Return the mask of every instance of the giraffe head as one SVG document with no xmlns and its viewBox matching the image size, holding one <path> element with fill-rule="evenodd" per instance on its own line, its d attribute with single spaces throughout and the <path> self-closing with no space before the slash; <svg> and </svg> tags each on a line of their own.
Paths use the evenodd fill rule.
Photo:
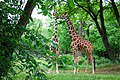
<svg viewBox="0 0 120 80">
<path fill-rule="evenodd" d="M 56 14 L 56 10 L 53 11 L 53 16 L 56 16 L 57 12 Z"/>
<path fill-rule="evenodd" d="M 67 15 L 66 11 L 65 13 L 64 13 L 60 16 L 59 17 L 60 19 L 64 19 Z"/>
</svg>

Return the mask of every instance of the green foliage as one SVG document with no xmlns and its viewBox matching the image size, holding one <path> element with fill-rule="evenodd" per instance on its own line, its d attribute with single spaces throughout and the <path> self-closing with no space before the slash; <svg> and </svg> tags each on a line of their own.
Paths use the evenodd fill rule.
<svg viewBox="0 0 120 80">
<path fill-rule="evenodd" d="M 109 34 L 111 34 L 110 38 L 109 36 L 109 40 L 113 49 L 114 49 L 114 53 L 119 53 L 120 47 L 120 29 L 119 29 L 115 27 L 112 29 L 110 28 L 109 32 L 110 30 Z"/>
<path fill-rule="evenodd" d="M 74 5 L 74 1 L 72 0 L 68 0 L 68 3 L 70 7 L 73 7 Z"/>
<path fill-rule="evenodd" d="M 58 29 L 58 38 L 60 42 L 60 51 L 61 49 L 62 53 L 67 54 L 70 52 L 71 52 L 71 46 L 70 48 L 71 42 L 68 31 L 67 25 L 64 23 L 61 25 L 57 25 Z M 62 26 L 63 25 L 65 26 Z"/>
<path fill-rule="evenodd" d="M 62 55 L 58 57 L 57 63 L 58 63 L 60 69 L 66 69 L 69 70 L 67 69 L 72 70 L 74 66 L 73 67 L 74 62 L 73 64 L 74 60 L 74 56 L 70 54 L 65 54 L 67 55 Z M 104 57 L 95 56 L 94 54 L 94 56 L 96 63 L 96 68 L 99 68 L 109 64 L 110 65 L 111 64 L 110 60 Z M 86 68 L 87 58 L 83 55 L 81 56 L 79 56 L 79 61 L 77 65 L 77 67 L 81 69 L 85 69 Z M 91 67 L 91 62 L 89 65 L 89 70 Z M 54 64 L 54 66 L 55 66 L 55 65 Z"/>
<path fill-rule="evenodd" d="M 49 45 L 50 39 L 53 33 L 53 27 L 52 20 L 50 19 L 46 20 L 50 25 L 46 27 L 45 26 L 47 25 L 42 25 L 42 24 L 41 20 L 34 20 L 33 18 L 33 22 L 31 22 L 25 30 L 25 26 L 21 26 L 17 33 L 16 29 L 17 31 L 16 26 L 21 15 L 24 13 L 23 9 L 24 3 L 20 0 L 19 1 L 13 0 L 4 0 L 0 2 L 0 31 L 0 79 L 4 78 L 5 79 L 11 79 L 19 74 L 25 74 L 23 79 L 43 79 L 43 80 L 47 79 L 46 71 L 44 70 L 49 67 L 55 63 L 56 58 L 57 58 L 55 54 L 49 52 Z M 63 14 L 61 13 L 67 12 L 71 20 L 75 26 L 77 32 L 79 32 L 79 28 L 80 26 L 79 21 L 84 21 L 85 25 L 83 29 L 83 34 L 84 38 L 89 40 L 93 43 L 94 49 L 94 53 L 95 55 L 99 55 L 100 57 L 96 57 L 95 56 L 97 65 L 106 64 L 111 62 L 107 59 L 102 57 L 101 56 L 100 54 L 106 53 L 106 50 L 102 41 L 101 37 L 98 32 L 96 28 L 96 26 L 94 22 L 88 14 L 82 9 L 77 7 L 77 6 L 74 1 L 76 0 L 57 0 L 59 1 L 53 0 L 43 0 L 45 1 L 38 0 L 34 0 L 33 4 L 38 6 L 39 10 L 40 8 L 41 10 L 40 14 L 43 13 L 43 15 L 48 15 L 51 19 L 51 11 L 55 8 L 57 12 L 57 16 Z M 111 46 L 114 51 L 114 53 L 119 53 L 120 49 L 120 30 L 118 25 L 114 16 L 113 10 L 112 10 L 108 7 L 112 7 L 109 5 L 105 4 L 104 9 L 104 15 L 105 21 L 104 21 L 106 26 L 108 38 Z M 59 21 L 57 25 L 58 33 L 57 33 L 60 43 L 60 47 L 61 53 L 67 54 L 72 52 L 70 45 L 71 41 L 68 32 L 67 24 L 63 21 Z M 99 15 L 99 5 L 99 1 L 86 1 L 82 0 L 78 1 L 81 6 L 83 6 L 85 10 L 86 9 L 88 8 L 96 14 L 94 15 Z M 66 68 L 70 65 L 73 65 L 73 55 L 62 55 L 64 56 L 59 56 L 58 62 L 61 67 L 62 68 Z M 81 65 L 85 65 L 86 61 L 86 57 L 80 57 L 80 62 L 77 64 Z M 91 25 L 89 29 L 90 33 L 90 37 L 86 35 L 88 28 L 88 27 L 91 23 Z M 24 32 L 24 33 L 21 38 L 16 34 L 19 32 Z M 30 16 L 26 16 L 25 15 L 26 19 L 31 18 Z M 98 16 L 98 21 L 100 25 L 100 20 Z M 59 46 L 53 43 L 57 48 Z"/>
<path fill-rule="evenodd" d="M 16 49 L 16 54 L 14 55 L 15 59 L 15 64 L 17 65 L 14 65 L 13 69 L 14 71 L 14 67 L 17 68 L 17 73 L 22 73 L 22 72 L 26 73 L 26 75 L 25 79 L 38 79 L 45 80 L 47 79 L 45 70 L 43 69 L 48 67 L 48 64 L 44 58 L 45 57 L 46 57 L 49 52 L 50 51 L 46 49 L 50 49 L 49 48 L 47 44 L 47 40 L 48 41 L 45 37 L 41 35 L 39 31 L 40 25 L 38 26 L 35 27 L 37 28 L 34 27 L 30 29 L 29 26 L 26 30 L 24 34 L 19 42 L 19 46 Z"/>
<path fill-rule="evenodd" d="M 73 65 L 73 55 L 61 55 L 58 59 L 58 61 L 57 62 L 60 68 L 67 68 L 69 64 L 70 65 Z"/>
<path fill-rule="evenodd" d="M 95 56 L 96 66 L 104 64 L 104 65 L 110 63 L 111 63 L 110 60 L 104 57 L 101 57 Z"/>
<path fill-rule="evenodd" d="M 3 77 L 8 75 L 7 71 L 8 72 L 10 70 L 12 61 L 12 54 L 14 50 L 15 46 L 17 46 L 18 40 L 16 37 L 17 37 L 15 29 L 15 25 L 16 25 L 18 19 L 18 15 L 20 15 L 22 11 L 21 8 L 22 8 L 21 4 L 16 4 L 16 1 L 13 0 L 14 3 L 13 3 L 9 1 L 0 1 L 0 16 L 1 14 L 0 19 L 0 38 L 1 36 L 0 41 L 0 79 L 3 78 Z"/>
</svg>

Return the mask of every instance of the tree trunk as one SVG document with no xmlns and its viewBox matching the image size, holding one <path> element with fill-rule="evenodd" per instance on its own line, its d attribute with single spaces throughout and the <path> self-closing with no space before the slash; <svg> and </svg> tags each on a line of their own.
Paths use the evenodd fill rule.
<svg viewBox="0 0 120 80">
<path fill-rule="evenodd" d="M 104 22 L 103 11 L 102 0 L 100 0 L 100 18 L 102 31 L 102 36 L 101 34 L 103 42 L 107 51 L 109 57 L 111 61 L 114 61 L 115 59 L 114 54 L 113 56 L 112 50 L 108 41 L 107 33 L 106 30 Z"/>
<path fill-rule="evenodd" d="M 7 75 L 8 72 L 11 67 L 10 63 L 11 63 L 12 58 L 12 54 L 13 54 L 15 47 L 16 49 L 16 45 L 12 40 L 12 42 L 8 39 L 7 38 L 11 36 L 6 37 L 5 35 L 5 39 L 4 42 L 2 42 L 0 43 L 0 47 L 1 51 L 0 56 L 3 56 L 1 60 L 0 58 L 0 80 L 6 75 Z M 29 19 L 33 10 L 35 6 L 33 2 L 33 0 L 28 0 L 24 9 L 24 11 L 22 15 L 21 15 L 17 25 L 16 24 L 16 29 L 14 30 L 16 30 L 14 35 L 16 35 L 12 37 L 15 37 L 17 34 L 17 37 L 15 38 L 19 39 L 22 35 L 25 30 L 26 26 L 29 21 Z M 29 17 L 26 17 L 27 16 Z"/>
<path fill-rule="evenodd" d="M 119 12 L 115 3 L 114 0 L 111 0 L 111 4 L 113 8 L 117 21 L 120 27 L 120 17 Z"/>
<path fill-rule="evenodd" d="M 105 34 L 101 35 L 103 36 L 102 39 L 106 49 L 107 53 L 109 59 L 113 62 L 115 61 L 115 57 L 109 43 L 108 40 L 107 36 Z"/>
<path fill-rule="evenodd" d="M 99 24 L 97 20 L 97 16 L 94 20 L 98 31 L 102 39 L 104 45 L 108 54 L 108 58 L 112 61 L 116 60 L 115 59 L 112 53 L 112 50 L 108 41 L 107 34 L 103 34 L 106 32 L 102 32 L 105 30 L 102 31 L 100 28 Z"/>
<path fill-rule="evenodd" d="M 35 6 L 34 1 L 35 0 L 28 0 L 28 1 L 24 9 L 24 11 L 22 15 L 21 15 L 17 25 L 16 26 L 16 30 L 18 38 L 19 37 L 21 37 L 26 27 L 26 26 L 29 22 L 29 20 L 31 17 L 32 12 Z"/>
</svg>

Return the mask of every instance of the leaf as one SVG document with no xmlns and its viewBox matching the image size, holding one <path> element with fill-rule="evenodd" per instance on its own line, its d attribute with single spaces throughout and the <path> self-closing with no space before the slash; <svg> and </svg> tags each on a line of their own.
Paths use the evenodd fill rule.
<svg viewBox="0 0 120 80">
<path fill-rule="evenodd" d="M 72 0 L 68 0 L 69 6 L 72 7 L 74 6 L 74 1 Z"/>
<path fill-rule="evenodd" d="M 43 14 L 44 15 L 46 16 L 48 13 L 47 9 L 44 5 L 41 7 Z"/>
<path fill-rule="evenodd" d="M 44 14 L 46 16 L 48 13 L 47 9 L 46 11 L 45 9 L 43 12 L 43 16 Z"/>
</svg>

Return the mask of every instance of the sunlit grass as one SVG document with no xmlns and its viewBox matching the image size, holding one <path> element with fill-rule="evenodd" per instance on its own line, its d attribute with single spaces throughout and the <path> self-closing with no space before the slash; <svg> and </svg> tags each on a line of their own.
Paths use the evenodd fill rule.
<svg viewBox="0 0 120 80">
<path fill-rule="evenodd" d="M 68 73 L 64 72 L 64 73 L 55 74 L 57 73 L 48 74 L 48 76 L 49 80 L 120 80 L 120 78 L 119 74 L 92 74 L 88 73 L 90 74 L 84 73 L 80 73 L 74 74 L 71 72 L 66 72 Z"/>
<path fill-rule="evenodd" d="M 48 76 L 49 80 L 120 80 L 120 75 L 119 77 L 120 73 L 120 68 L 119 64 L 103 64 L 105 65 L 97 66 L 97 68 L 95 74 L 92 74 L 91 69 L 90 65 L 89 68 L 89 69 L 88 73 L 85 73 L 85 66 L 80 66 L 82 67 L 78 66 L 79 68 L 79 72 L 75 74 L 73 74 L 73 68 L 74 67 L 70 66 L 66 69 L 65 70 L 61 69 L 60 68 L 60 73 L 58 74 L 56 74 L 54 70 L 53 72 L 48 74 Z"/>
</svg>

